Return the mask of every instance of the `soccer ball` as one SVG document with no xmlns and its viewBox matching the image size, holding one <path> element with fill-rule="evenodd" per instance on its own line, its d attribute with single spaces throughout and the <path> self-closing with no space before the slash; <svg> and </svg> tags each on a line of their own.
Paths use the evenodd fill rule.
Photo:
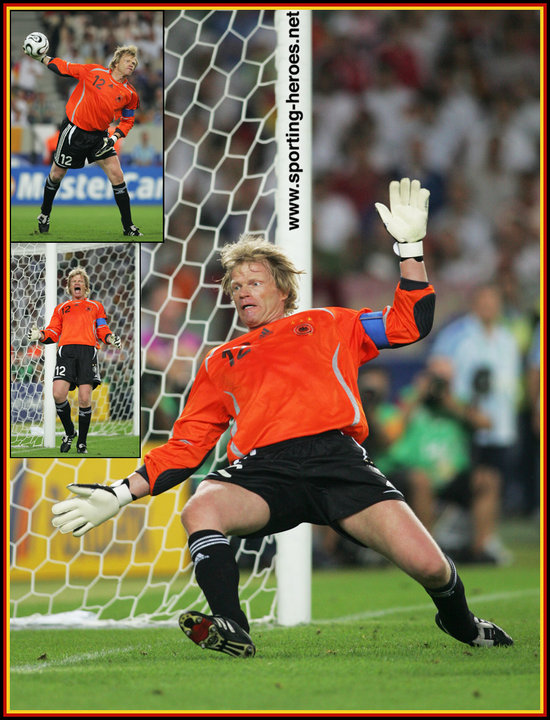
<svg viewBox="0 0 550 720">
<path fill-rule="evenodd" d="M 47 38 L 43 33 L 37 32 L 32 32 L 26 38 L 23 47 L 26 53 L 37 59 L 42 59 L 46 54 L 49 48 L 49 42 Z"/>
</svg>

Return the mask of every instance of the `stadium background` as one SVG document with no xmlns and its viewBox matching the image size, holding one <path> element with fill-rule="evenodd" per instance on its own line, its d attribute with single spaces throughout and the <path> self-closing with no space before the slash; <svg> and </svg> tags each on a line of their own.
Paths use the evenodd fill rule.
<svg viewBox="0 0 550 720">
<path fill-rule="evenodd" d="M 331 302 L 336 295 L 343 304 L 384 306 L 392 295 L 396 279 L 396 258 L 372 211 L 372 202 L 386 198 L 388 180 L 395 173 L 418 175 L 432 189 L 432 211 L 429 226 L 429 270 L 438 294 L 435 332 L 467 308 L 473 289 L 487 278 L 495 278 L 507 295 L 506 320 L 514 329 L 525 359 L 536 330 L 539 308 L 540 247 L 539 144 L 539 24 L 535 10 L 466 10 L 454 11 L 314 11 L 314 90 L 315 230 L 314 301 L 317 306 Z M 518 663 L 518 655 L 486 658 L 487 665 L 479 666 L 469 653 L 460 652 L 459 665 L 446 647 L 443 656 L 438 643 L 433 655 L 426 656 L 427 641 L 416 665 L 402 669 L 395 660 L 415 654 L 424 625 L 414 625 L 414 637 L 403 634 L 404 622 L 384 634 L 384 624 L 367 624 L 356 639 L 361 648 L 351 656 L 345 677 L 336 672 L 350 651 L 350 637 L 338 622 L 334 631 L 345 639 L 336 651 L 326 638 L 326 626 L 314 626 L 301 651 L 290 645 L 300 628 L 271 641 L 282 655 L 280 668 L 267 653 L 265 686 L 280 676 L 273 692 L 286 697 L 295 680 L 303 709 L 317 707 L 334 690 L 327 678 L 335 679 L 349 696 L 349 710 L 378 706 L 357 704 L 364 688 L 381 688 L 386 695 L 384 709 L 423 707 L 437 687 L 445 694 L 441 707 L 449 712 L 454 697 L 449 678 L 461 685 L 458 694 L 469 691 L 478 715 L 480 699 L 502 680 L 521 704 L 518 680 L 524 667 L 538 664 L 536 611 L 512 594 L 507 615 L 497 608 L 504 627 L 533 625 L 530 655 Z M 165 640 L 178 665 L 173 679 L 167 672 L 167 656 L 160 656 L 164 684 L 153 685 L 153 701 L 141 694 L 150 691 L 151 683 L 141 672 L 145 661 L 151 669 L 153 657 L 148 637 L 141 640 L 136 676 L 141 678 L 134 694 L 137 712 L 155 702 L 158 709 L 190 707 L 204 686 L 181 688 L 182 653 L 189 674 L 211 672 L 214 689 L 227 677 L 242 698 L 254 703 L 262 664 L 255 664 L 254 683 L 247 667 L 212 665 L 215 659 L 186 655 L 178 634 L 173 647 Z M 419 598 L 415 593 L 409 600 L 399 585 L 391 599 L 383 596 L 389 580 L 375 569 L 366 576 L 351 572 L 348 577 L 362 577 L 362 585 L 342 588 L 341 574 L 324 599 L 326 606 L 341 614 L 372 608 L 408 604 L 407 617 Z M 471 588 L 487 588 L 496 614 L 495 590 L 509 591 L 537 551 L 533 545 L 516 567 L 465 569 Z M 425 361 L 432 338 L 379 360 L 390 368 L 393 394 Z M 401 72 L 389 82 L 387 96 L 377 97 L 376 69 L 382 55 Z M 508 515 L 523 514 L 531 543 L 537 543 L 538 523 L 534 521 L 538 508 L 536 502 L 529 507 L 508 507 Z M 450 202 L 456 177 L 465 178 L 472 206 L 456 207 Z M 133 707 L 134 692 L 115 686 L 123 708 Z M 33 686 L 47 664 L 45 651 L 32 666 Z M 40 644 L 52 654 L 59 635 L 50 630 Z M 29 707 L 30 688 L 18 678 L 11 692 L 20 685 L 23 707 Z M 162 318 L 167 334 L 178 334 L 178 317 Z M 403 686 L 410 693 L 405 705 L 394 704 L 394 696 Z M 66 688 L 44 673 L 46 680 L 62 698 Z M 317 679 L 300 675 L 300 660 L 315 671 Z M 112 662 L 99 651 L 98 676 Z M 421 673 L 427 667 L 434 667 L 434 683 L 428 684 Z M 179 694 L 170 706 L 167 684 L 176 686 Z M 453 81 L 446 94 L 437 91 L 445 76 Z M 392 632 L 395 637 L 394 655 L 383 642 Z M 377 677 L 377 683 L 356 683 L 358 669 L 361 677 Z M 177 259 L 167 256 L 163 271 L 176 268 Z M 71 674 L 77 697 L 86 686 Z M 70 640 L 77 646 L 90 638 L 84 632 Z M 390 121 L 394 147 L 383 140 Z M 243 22 L 253 24 L 254 11 L 243 11 Z M 231 231 L 222 230 L 220 242 L 235 240 Z M 163 521 L 162 497 L 152 503 Z M 85 657 L 82 676 L 89 676 L 91 658 Z M 98 708 L 97 692 L 88 704 L 77 708 Z M 173 357 L 168 352 L 158 360 L 167 368 Z M 161 435 L 169 432 L 172 417 L 166 416 Z M 373 661 L 364 667 L 365 641 Z M 452 238 L 462 225 L 463 245 Z M 212 707 L 233 707 L 225 697 Z M 261 708 L 278 706 L 279 699 L 267 700 Z M 38 656 L 33 632 L 30 658 Z M 114 638 L 113 644 L 125 647 L 128 638 Z M 306 697 L 312 686 L 319 695 L 312 701 Z M 100 635 L 98 642 L 109 647 L 109 638 Z M 49 707 L 41 696 L 36 701 L 39 708 Z M 124 472 L 121 461 L 115 461 L 115 472 Z M 38 467 L 47 482 L 58 482 Z M 45 513 L 40 528 L 50 527 Z M 316 578 L 330 578 L 330 573 L 315 573 Z"/>
<path fill-rule="evenodd" d="M 386 199 L 388 181 L 395 176 L 417 176 L 431 191 L 431 214 L 426 242 L 429 273 L 438 295 L 435 333 L 454 317 L 467 311 L 473 290 L 486 281 L 495 280 L 505 295 L 506 321 L 515 333 L 525 361 L 536 332 L 539 313 L 540 242 L 539 148 L 540 118 L 539 16 L 535 11 L 505 10 L 416 11 L 398 10 L 313 11 L 314 305 L 385 306 L 393 295 L 398 270 L 389 239 L 373 209 L 374 202 Z M 61 30 L 60 38 L 110 36 L 131 26 L 133 39 L 143 13 L 120 12 L 115 23 L 110 13 L 68 13 L 63 17 L 78 28 Z M 432 338 L 394 354 L 384 353 L 378 361 L 390 370 L 393 397 L 425 363 Z M 539 509 L 532 478 L 520 475 L 519 482 L 529 482 L 530 488 L 517 486 L 504 513 L 535 517 Z M 155 418 L 155 439 L 167 437 L 179 409 L 170 397 Z M 168 337 L 179 335 L 181 316 L 168 312 L 162 316 L 162 330 Z M 159 102 L 153 100 L 143 124 L 161 134 Z M 166 350 L 157 344 L 155 361 L 160 369 L 172 366 L 171 342 Z M 245 37 L 257 21 L 257 11 L 240 11 L 241 28 Z M 219 243 L 233 241 L 241 218 L 220 228 Z M 254 96 L 258 109 L 272 104 L 272 88 L 266 85 Z M 272 196 L 256 204 L 257 224 L 270 216 Z M 214 13 L 209 28 L 213 36 L 225 27 L 227 12 Z M 182 257 L 171 256 L 167 245 L 162 272 L 169 277 Z M 32 21 L 27 15 L 24 26 L 14 23 L 11 41 L 17 45 Z M 235 49 L 228 43 L 219 54 L 219 63 L 230 67 Z M 167 373 L 165 389 L 170 394 L 182 387 L 182 379 Z M 30 121 L 21 124 L 21 148 L 33 146 L 25 144 L 34 130 Z M 153 277 L 145 289 L 143 303 L 153 306 L 156 288 Z M 235 187 L 240 177 L 226 164 L 224 186 Z M 162 26 L 156 24 L 161 13 L 145 13 L 145 27 L 151 15 L 155 15 L 155 37 L 162 43 Z M 18 61 L 12 67 L 12 88 L 19 87 L 13 80 L 22 76 Z M 185 185 L 188 196 L 200 196 L 202 186 Z M 194 131 L 199 139 L 207 131 L 197 116 Z M 261 43 L 273 40 L 260 32 L 254 40 L 261 55 Z M 93 15 L 95 24 L 84 33 L 82 25 Z M 518 421 L 525 418 L 525 404 L 518 404 Z M 48 33 L 48 13 L 42 13 L 43 29 Z M 12 100 L 23 98 L 28 91 L 12 93 Z M 197 349 L 192 337 L 188 337 L 190 354 Z M 27 110 L 35 108 L 35 95 L 32 103 L 19 106 Z M 187 70 L 198 78 L 201 66 Z M 517 447 L 517 458 L 521 458 L 526 448 Z M 215 86 L 203 88 L 205 99 Z M 12 113 L 12 131 L 18 129 Z M 228 114 L 228 126 L 235 120 Z"/>
<path fill-rule="evenodd" d="M 65 104 L 75 84 L 71 79 L 58 77 L 39 63 L 23 54 L 21 48 L 25 36 L 34 29 L 45 33 L 50 42 L 49 55 L 78 63 L 98 62 L 107 66 L 117 45 L 134 44 L 138 47 L 139 66 L 131 81 L 139 95 L 140 105 L 132 131 L 117 144 L 133 204 L 157 205 L 162 202 L 162 108 L 163 34 L 162 13 L 151 10 L 68 11 L 42 10 L 11 11 L 11 137 L 12 205 L 29 204 L 40 206 L 44 181 L 51 161 L 59 126 L 65 115 Z M 82 205 L 113 204 L 112 191 L 106 178 L 100 169 L 91 166 L 69 173 L 56 200 L 56 205 Z"/>
</svg>

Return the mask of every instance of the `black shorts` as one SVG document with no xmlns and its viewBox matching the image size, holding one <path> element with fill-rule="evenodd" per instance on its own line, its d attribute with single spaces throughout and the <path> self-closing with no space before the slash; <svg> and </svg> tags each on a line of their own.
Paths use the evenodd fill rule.
<svg viewBox="0 0 550 720">
<path fill-rule="evenodd" d="M 85 131 L 73 124 L 66 118 L 63 123 L 60 132 L 56 149 L 54 155 L 54 162 L 60 167 L 67 169 L 76 169 L 84 167 L 86 161 L 92 163 L 96 161 L 95 153 L 102 147 L 104 138 L 108 136 L 107 131 Z M 113 147 L 101 157 L 102 160 L 117 154 Z"/>
<path fill-rule="evenodd" d="M 97 349 L 92 346 L 72 344 L 74 345 L 64 345 L 58 348 L 56 356 L 56 365 L 53 380 L 63 380 L 70 383 L 70 390 L 74 390 L 77 386 L 84 385 L 91 385 L 94 390 L 101 382 L 97 361 Z"/>
<path fill-rule="evenodd" d="M 264 528 L 245 537 L 251 538 L 264 536 L 285 531 L 305 522 L 320 525 L 328 525 L 345 537 L 356 541 L 344 531 L 337 522 L 379 502 L 390 499 L 404 500 L 403 496 L 374 465 L 362 447 L 354 440 L 338 431 L 330 431 L 316 435 L 293 439 L 256 449 L 244 458 L 223 469 L 208 474 L 207 479 L 234 483 L 261 496 L 267 503 L 270 509 L 270 520 Z"/>
</svg>

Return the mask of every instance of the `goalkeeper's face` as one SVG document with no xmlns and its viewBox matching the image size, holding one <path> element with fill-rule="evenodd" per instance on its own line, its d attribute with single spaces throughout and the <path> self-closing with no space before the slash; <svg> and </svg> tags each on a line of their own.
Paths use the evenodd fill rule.
<svg viewBox="0 0 550 720">
<path fill-rule="evenodd" d="M 285 316 L 285 301 L 288 296 L 281 291 L 276 285 L 272 273 L 265 262 L 245 262 L 236 266 L 231 275 L 231 292 L 233 301 L 242 324 L 251 330 L 281 318 Z"/>
<path fill-rule="evenodd" d="M 87 291 L 87 285 L 83 276 L 79 274 L 76 274 L 70 278 L 68 290 L 73 300 L 77 300 L 86 297 Z"/>
<path fill-rule="evenodd" d="M 115 68 L 118 72 L 123 78 L 131 76 L 136 68 L 137 64 L 137 60 L 135 56 L 130 53 L 124 53 L 116 65 Z"/>
</svg>

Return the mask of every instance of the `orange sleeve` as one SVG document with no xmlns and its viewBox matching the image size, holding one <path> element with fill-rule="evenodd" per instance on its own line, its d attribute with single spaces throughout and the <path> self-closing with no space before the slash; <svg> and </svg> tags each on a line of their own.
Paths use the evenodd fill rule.
<svg viewBox="0 0 550 720">
<path fill-rule="evenodd" d="M 59 311 L 59 305 L 54 310 L 52 317 L 47 327 L 43 329 L 44 334 L 44 338 L 43 342 L 47 344 L 53 343 L 57 343 L 62 331 L 62 317 Z"/>
<path fill-rule="evenodd" d="M 120 131 L 123 135 L 125 137 L 132 128 L 135 122 L 135 112 L 139 107 L 139 98 L 134 88 L 128 83 L 129 90 L 131 91 L 131 96 L 130 100 L 121 112 L 121 116 L 116 129 Z"/>
<path fill-rule="evenodd" d="M 151 495 L 157 495 L 182 482 L 198 469 L 229 425 L 230 417 L 221 394 L 210 381 L 204 363 L 198 372 L 184 409 L 174 426 L 171 437 L 166 444 L 153 449 L 145 455 L 145 473 L 150 486 Z"/>
<path fill-rule="evenodd" d="M 106 337 L 112 333 L 112 332 L 107 322 L 105 310 L 101 302 L 95 301 L 98 307 L 95 324 L 96 324 L 96 332 L 99 339 L 106 343 Z"/>
<path fill-rule="evenodd" d="M 391 347 L 397 347 L 414 343 L 428 335 L 432 327 L 435 307 L 435 292 L 432 284 L 402 279 L 396 289 L 393 304 L 389 309 L 385 317 L 386 335 Z"/>
<path fill-rule="evenodd" d="M 57 75 L 69 77 L 79 77 L 84 66 L 80 64 L 65 61 L 60 58 L 52 58 L 47 65 L 48 69 L 52 70 Z"/>
</svg>

